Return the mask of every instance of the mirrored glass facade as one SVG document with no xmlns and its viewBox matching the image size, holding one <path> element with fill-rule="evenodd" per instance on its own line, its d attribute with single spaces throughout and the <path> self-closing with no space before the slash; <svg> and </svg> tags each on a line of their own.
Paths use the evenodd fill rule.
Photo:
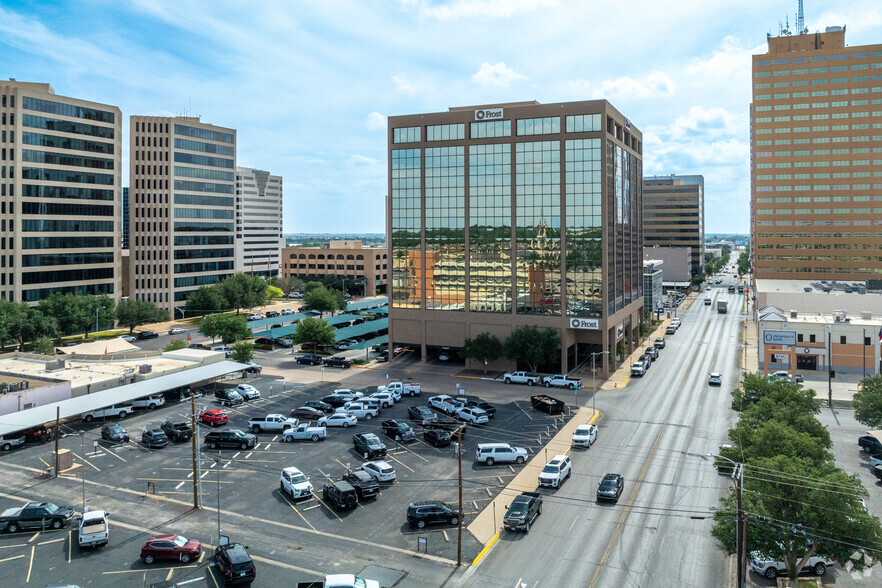
<svg viewBox="0 0 882 588">
<path fill-rule="evenodd" d="M 565 162 L 566 220 L 566 271 L 567 315 L 580 317 L 598 317 L 602 316 L 603 282 L 602 194 L 601 139 L 566 140 Z"/>
<path fill-rule="evenodd" d="M 391 159 L 391 199 L 392 203 L 391 240 L 393 254 L 391 280 L 391 297 L 393 306 L 403 308 L 421 308 L 422 270 L 421 235 L 421 151 L 417 149 L 392 150 Z"/>
<path fill-rule="evenodd" d="M 469 297 L 471 311 L 511 313 L 512 306 L 511 206 L 511 144 L 474 145 L 469 148 Z"/>
<path fill-rule="evenodd" d="M 426 308 L 438 310 L 463 310 L 465 301 L 465 166 L 464 147 L 427 148 L 425 166 L 426 228 L 425 233 L 426 271 Z"/>
</svg>

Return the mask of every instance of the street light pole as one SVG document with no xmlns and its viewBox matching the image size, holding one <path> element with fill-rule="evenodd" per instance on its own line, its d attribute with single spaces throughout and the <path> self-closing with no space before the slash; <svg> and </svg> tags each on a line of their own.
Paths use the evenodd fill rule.
<svg viewBox="0 0 882 588">
<path fill-rule="evenodd" d="M 736 538 L 737 577 L 736 588 L 743 588 L 746 574 L 746 521 L 743 516 L 743 505 L 742 501 L 743 485 L 744 464 L 737 462 L 724 456 L 711 454 L 706 454 L 706 457 L 710 457 L 722 459 L 730 462 L 733 466 L 733 471 L 732 476 L 736 483 L 736 524 L 735 528 Z"/>
<path fill-rule="evenodd" d="M 82 501 L 83 507 L 82 512 L 86 512 L 85 499 L 85 463 L 81 467 L 82 491 Z M 85 430 L 79 430 L 78 433 L 81 438 L 82 449 L 83 457 L 84 462 L 85 460 L 85 447 L 84 440 Z"/>
</svg>

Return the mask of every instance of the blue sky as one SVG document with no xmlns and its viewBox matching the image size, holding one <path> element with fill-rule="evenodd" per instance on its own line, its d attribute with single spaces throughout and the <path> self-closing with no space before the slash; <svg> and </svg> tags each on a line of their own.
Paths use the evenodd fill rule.
<svg viewBox="0 0 882 588">
<path fill-rule="evenodd" d="M 748 231 L 750 55 L 765 51 L 767 31 L 777 35 L 778 23 L 788 16 L 792 27 L 798 0 L 436 0 L 245 1 L 131 0 L 80 0 L 68 2 L 0 0 L 0 77 L 51 83 L 59 94 L 118 105 L 125 115 L 201 115 L 202 121 L 238 129 L 238 164 L 268 170 L 285 178 L 285 232 L 385 232 L 385 116 L 440 111 L 452 106 L 528 100 L 548 103 L 606 97 L 644 133 L 644 175 L 676 173 L 705 175 L 707 232 L 744 232 Z M 833 25 L 847 25 L 846 40 L 849 45 L 882 43 L 882 5 L 864 0 L 806 0 L 806 23 L 812 32 Z M 124 120 L 124 157 L 127 161 L 128 119 Z"/>
</svg>

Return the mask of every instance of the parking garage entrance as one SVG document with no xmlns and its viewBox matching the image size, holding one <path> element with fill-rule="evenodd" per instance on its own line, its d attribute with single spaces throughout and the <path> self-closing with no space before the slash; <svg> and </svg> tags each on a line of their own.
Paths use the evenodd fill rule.
<svg viewBox="0 0 882 588">
<path fill-rule="evenodd" d="M 817 370 L 817 355 L 799 355 L 799 353 L 796 357 L 796 370 Z"/>
</svg>

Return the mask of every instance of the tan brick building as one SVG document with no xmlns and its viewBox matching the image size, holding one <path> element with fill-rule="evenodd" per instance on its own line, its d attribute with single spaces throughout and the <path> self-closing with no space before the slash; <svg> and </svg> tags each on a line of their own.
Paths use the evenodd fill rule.
<svg viewBox="0 0 882 588">
<path fill-rule="evenodd" d="M 332 276 L 339 279 L 337 286 L 345 291 L 370 296 L 386 293 L 386 287 L 388 280 L 388 249 L 379 247 L 365 247 L 359 240 L 349 241 L 331 241 L 321 247 L 287 247 L 282 250 L 282 274 L 284 278 L 294 276 L 308 281 L 312 278 Z"/>
<path fill-rule="evenodd" d="M 882 45 L 846 46 L 844 27 L 828 27 L 825 33 L 788 35 L 768 38 L 768 53 L 753 56 L 751 123 L 752 151 L 751 218 L 755 277 L 771 279 L 882 280 L 882 80 Z"/>
<path fill-rule="evenodd" d="M 648 248 L 657 246 L 666 247 L 691 248 L 691 276 L 703 276 L 705 251 L 704 242 L 705 225 L 704 192 L 704 178 L 700 175 L 670 175 L 643 178 L 643 205 L 644 247 Z"/>
</svg>

